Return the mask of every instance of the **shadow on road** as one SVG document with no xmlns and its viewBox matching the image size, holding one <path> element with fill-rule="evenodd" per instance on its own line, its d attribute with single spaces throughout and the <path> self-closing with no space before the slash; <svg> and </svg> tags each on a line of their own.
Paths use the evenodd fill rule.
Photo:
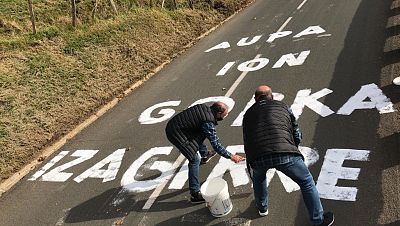
<svg viewBox="0 0 400 226">
<path fill-rule="evenodd" d="M 384 184 L 383 171 L 399 164 L 400 155 L 399 148 L 400 136 L 397 132 L 383 138 L 377 133 L 382 115 L 375 109 L 369 110 L 356 110 L 350 115 L 343 115 L 333 114 L 325 118 L 319 117 L 312 146 L 320 152 L 320 160 L 310 168 L 315 180 L 317 180 L 327 149 L 338 148 L 348 149 L 369 150 L 370 154 L 368 162 L 345 160 L 342 167 L 359 168 L 360 172 L 358 180 L 345 180 L 339 179 L 336 186 L 343 187 L 354 187 L 358 189 L 355 201 L 346 201 L 326 199 L 321 199 L 325 210 L 334 211 L 336 218 L 335 225 L 374 226 L 379 225 L 398 225 L 398 219 L 391 219 L 384 223 L 380 220 L 385 213 Z M 347 33 L 343 49 L 339 56 L 329 89 L 336 91 L 327 96 L 323 102 L 335 112 L 364 85 L 373 83 L 382 89 L 385 95 L 392 100 L 393 104 L 400 103 L 400 88 L 391 84 L 391 80 L 383 85 L 381 73 L 384 67 L 400 62 L 400 49 L 394 49 L 384 52 L 385 44 L 390 37 L 399 34 L 399 26 L 387 27 L 388 18 L 394 14 L 398 15 L 399 9 L 391 9 L 392 1 L 372 1 L 362 0 L 359 6 Z M 299 208 L 295 225 L 303 225 L 302 218 L 305 212 Z M 383 56 L 377 60 L 376 56 Z M 391 76 L 387 76 L 388 81 Z"/>
</svg>

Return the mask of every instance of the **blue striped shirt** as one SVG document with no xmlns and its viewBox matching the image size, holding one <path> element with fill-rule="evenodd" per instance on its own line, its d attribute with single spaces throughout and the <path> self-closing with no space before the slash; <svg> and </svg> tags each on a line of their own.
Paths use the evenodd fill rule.
<svg viewBox="0 0 400 226">
<path fill-rule="evenodd" d="M 226 150 L 224 146 L 220 143 L 219 138 L 217 135 L 216 130 L 214 123 L 210 122 L 207 122 L 202 124 L 202 130 L 205 134 L 208 140 L 210 141 L 211 145 L 216 152 L 220 155 L 224 157 L 230 159 L 232 154 Z"/>
</svg>

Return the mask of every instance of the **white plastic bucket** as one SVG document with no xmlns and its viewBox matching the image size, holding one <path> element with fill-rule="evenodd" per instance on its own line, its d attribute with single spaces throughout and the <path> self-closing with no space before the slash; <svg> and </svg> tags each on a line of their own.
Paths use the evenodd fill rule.
<svg viewBox="0 0 400 226">
<path fill-rule="evenodd" d="M 223 179 L 218 177 L 219 178 L 215 178 L 208 180 L 202 185 L 200 190 L 202 195 L 206 202 L 206 205 L 209 209 L 211 213 L 214 217 L 221 217 L 226 215 L 230 213 L 233 208 L 233 206 L 229 195 L 228 186 L 227 182 Z"/>
<path fill-rule="evenodd" d="M 393 84 L 400 86 L 400 76 L 398 78 L 397 76 L 394 80 L 393 78 Z"/>
</svg>

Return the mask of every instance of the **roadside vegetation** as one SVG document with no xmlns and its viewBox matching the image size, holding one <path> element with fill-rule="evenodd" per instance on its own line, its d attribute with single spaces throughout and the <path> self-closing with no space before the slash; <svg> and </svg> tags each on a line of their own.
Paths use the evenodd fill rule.
<svg viewBox="0 0 400 226">
<path fill-rule="evenodd" d="M 0 6 L 0 183 L 38 156 L 41 150 L 68 132 L 107 102 L 119 95 L 134 83 L 152 72 L 156 67 L 172 58 L 200 35 L 216 25 L 253 0 L 246 0 L 90 0 L 1 0 Z M 30 15 L 28 3 L 32 3 L 33 18 Z M 76 3 L 76 11 L 70 7 Z"/>
</svg>

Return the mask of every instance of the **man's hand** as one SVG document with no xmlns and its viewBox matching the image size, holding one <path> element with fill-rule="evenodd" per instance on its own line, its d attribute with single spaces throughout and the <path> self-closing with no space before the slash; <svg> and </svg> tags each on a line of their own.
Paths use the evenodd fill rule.
<svg viewBox="0 0 400 226">
<path fill-rule="evenodd" d="M 234 154 L 236 155 L 232 155 L 231 157 L 231 160 L 235 162 L 236 163 L 240 163 L 238 162 L 243 161 L 247 158 L 245 158 L 239 155 Z"/>
</svg>

